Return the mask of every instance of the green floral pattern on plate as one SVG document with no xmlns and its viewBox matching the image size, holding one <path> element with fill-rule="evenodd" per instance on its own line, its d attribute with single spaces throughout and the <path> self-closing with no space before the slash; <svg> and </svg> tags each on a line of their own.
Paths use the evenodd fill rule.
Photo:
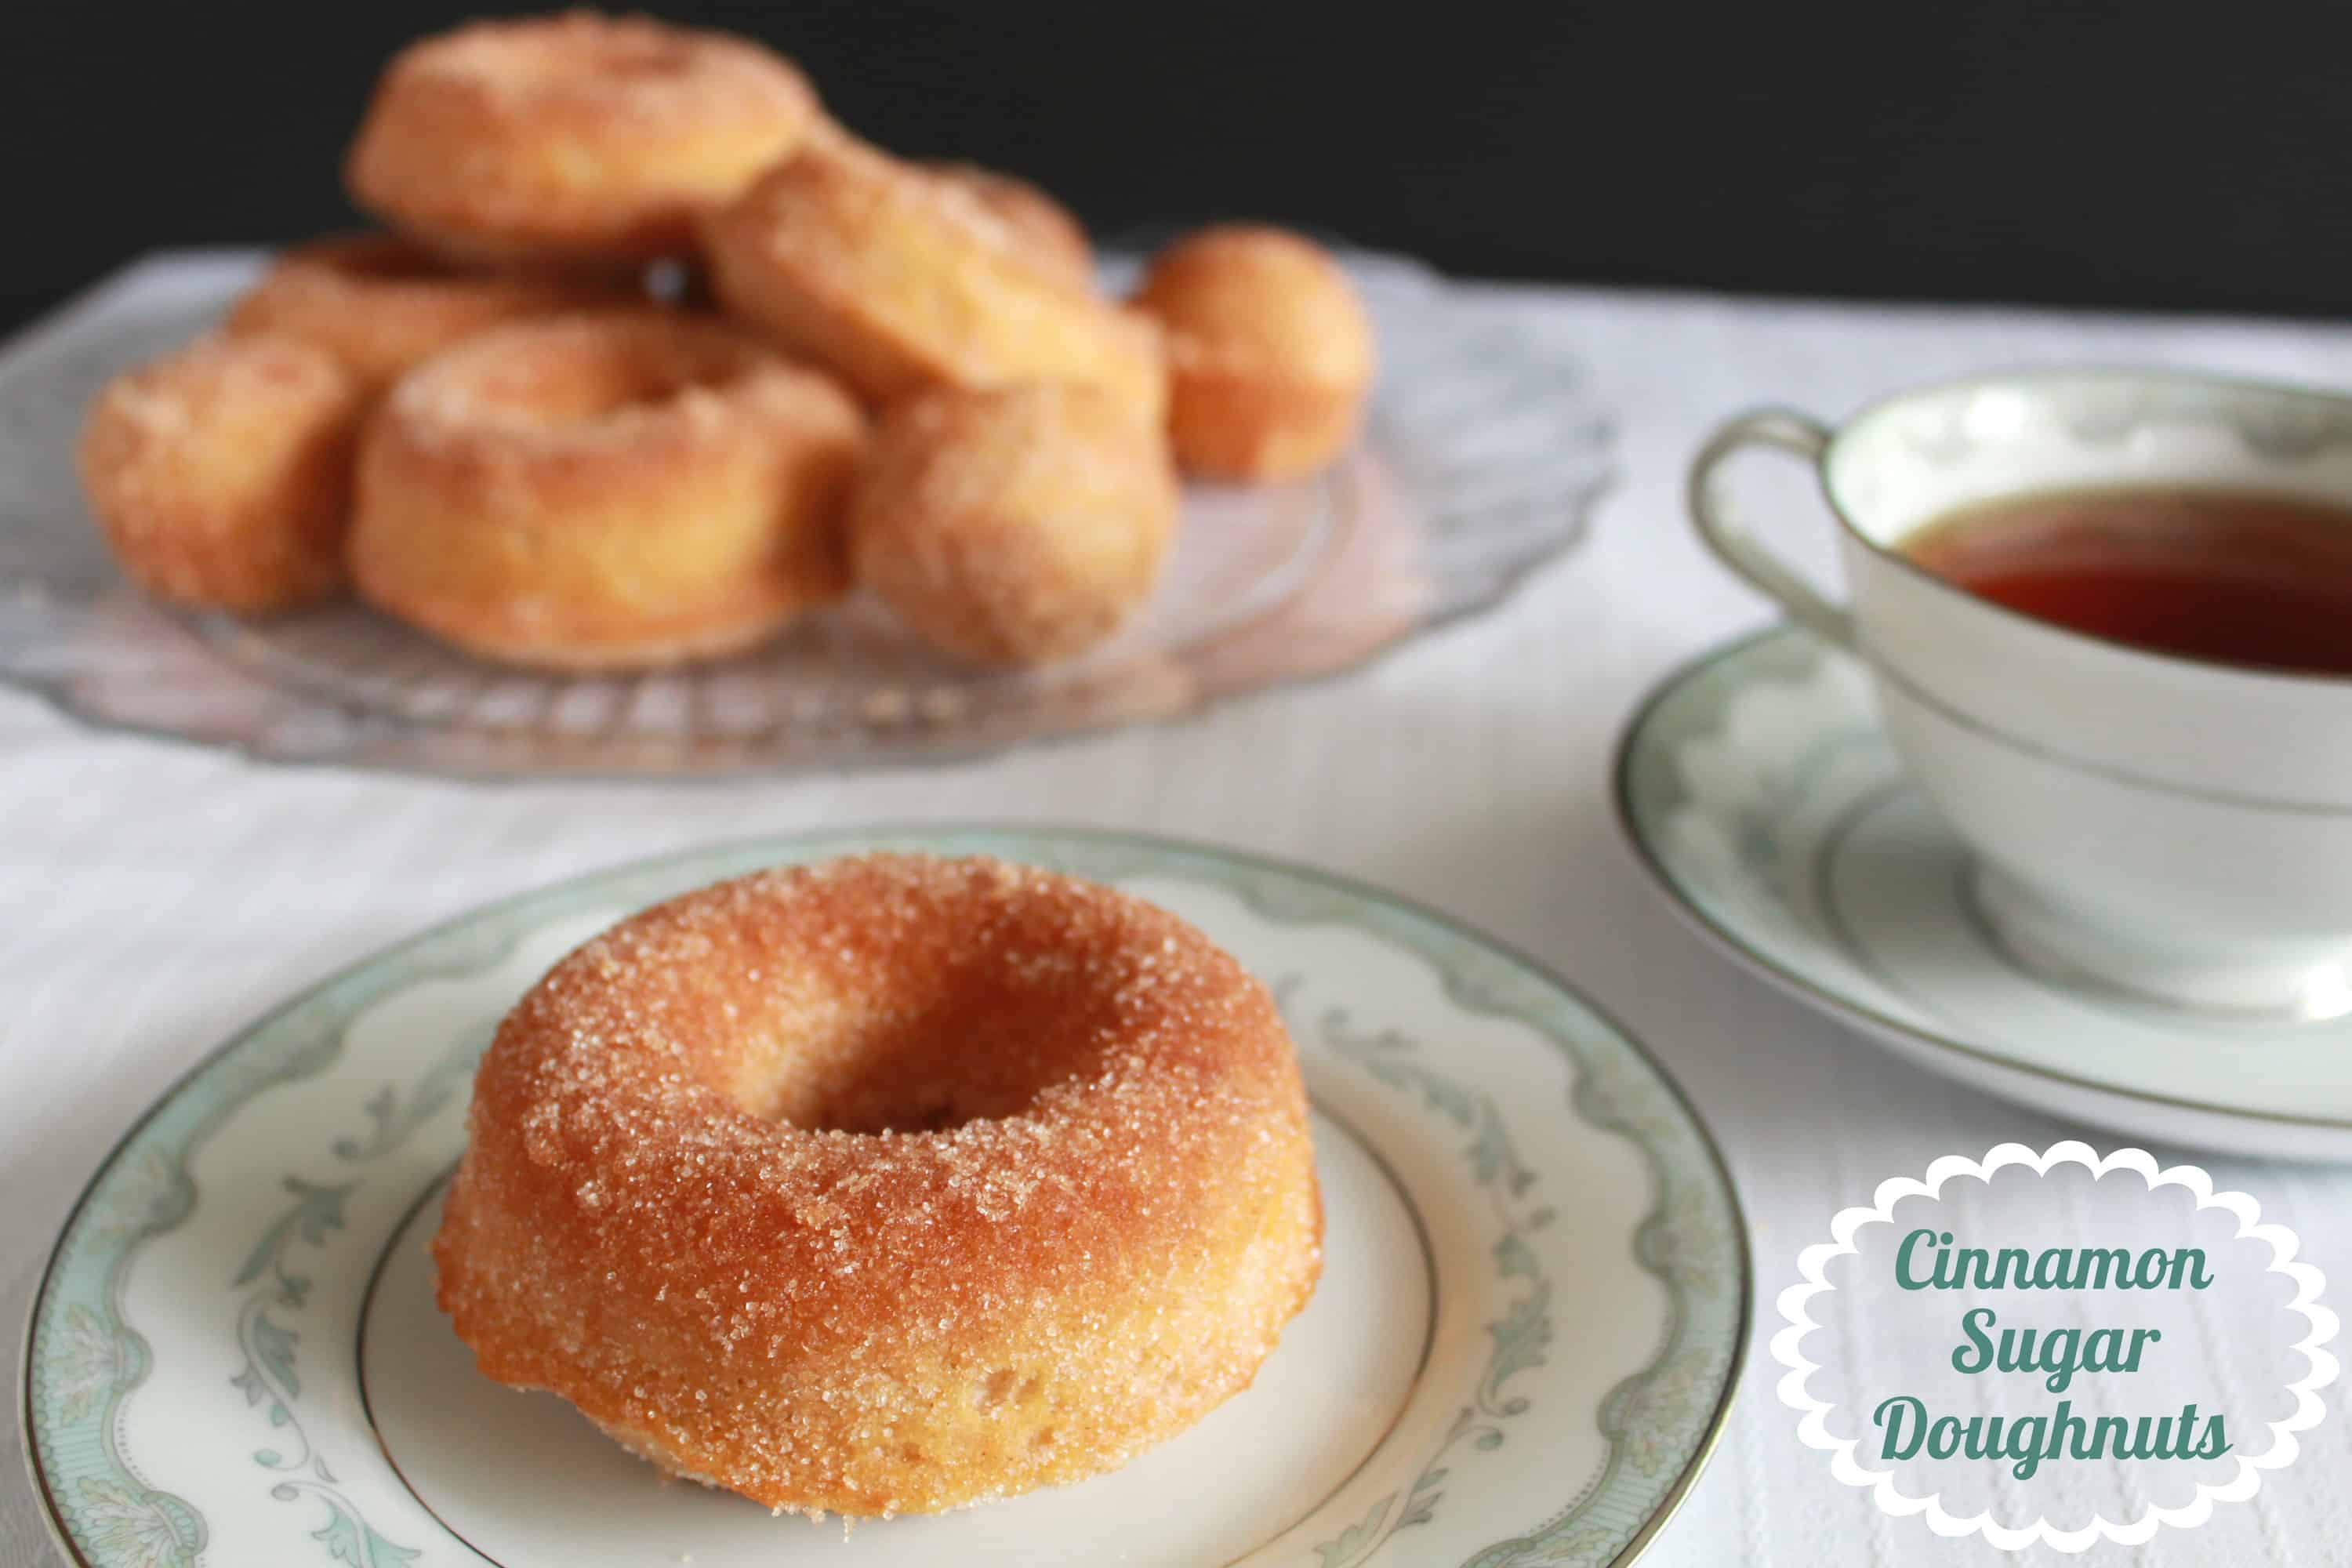
<svg viewBox="0 0 2352 1568">
<path fill-rule="evenodd" d="M 297 1409 L 302 1384 L 297 1363 L 301 1331 L 293 1325 L 310 1298 L 312 1279 L 299 1271 L 298 1247 L 320 1247 L 345 1224 L 344 1205 L 360 1182 L 320 1184 L 290 1173 L 282 1179 L 290 1202 L 263 1232 L 232 1284 L 251 1290 L 237 1316 L 237 1338 L 246 1361 L 231 1384 L 284 1435 L 281 1442 L 254 1451 L 253 1461 L 273 1476 L 269 1495 L 280 1503 L 312 1499 L 328 1507 L 326 1521 L 311 1533 L 332 1560 L 357 1568 L 400 1568 L 420 1554 L 381 1535 L 344 1490 L 303 1425 Z M 387 1083 L 362 1105 L 372 1131 L 333 1140 L 332 1153 L 342 1162 L 362 1164 L 398 1150 L 409 1134 L 466 1086 L 488 1037 L 478 1035 L 458 1040 L 406 1091 Z"/>
<path fill-rule="evenodd" d="M 1526 1290 L 1501 1318 L 1486 1325 L 1494 1348 L 1477 1386 L 1410 1488 L 1380 1498 L 1367 1513 L 1336 1537 L 1315 1547 L 1322 1568 L 1357 1568 L 1402 1529 L 1431 1521 L 1444 1497 L 1447 1456 L 1465 1441 L 1473 1452 L 1491 1452 L 1504 1444 L 1507 1421 L 1528 1409 L 1526 1399 L 1505 1396 L 1503 1386 L 1514 1374 L 1540 1364 L 1552 1334 L 1552 1283 L 1525 1238 L 1552 1223 L 1556 1211 L 1528 1199 L 1537 1173 L 1519 1158 L 1494 1099 L 1416 1059 L 1421 1043 L 1393 1029 L 1357 1033 L 1344 1010 L 1334 1008 L 1307 1026 L 1337 1054 L 1473 1136 L 1463 1153 L 1477 1188 L 1492 1202 L 1497 1231 L 1491 1253 L 1500 1277 L 1526 1280 Z"/>
</svg>

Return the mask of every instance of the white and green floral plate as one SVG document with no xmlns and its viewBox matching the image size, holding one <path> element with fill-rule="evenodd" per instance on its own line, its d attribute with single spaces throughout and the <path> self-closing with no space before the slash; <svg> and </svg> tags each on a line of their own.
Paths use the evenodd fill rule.
<svg viewBox="0 0 2352 1568">
<path fill-rule="evenodd" d="M 2352 1018 L 2314 1023 L 2250 1024 L 2193 1016 L 2049 982 L 2008 957 L 1969 895 L 1965 848 L 1906 778 L 1875 720 L 1864 669 L 1798 628 L 1779 628 L 1717 650 L 1664 682 L 1629 724 L 1617 762 L 1618 805 L 1629 837 L 1678 910 L 1743 965 L 1927 1068 L 2036 1109 L 2155 1140 L 2269 1157 L 2352 1160 Z"/>
<path fill-rule="evenodd" d="M 1741 1218 L 1720 1157 L 1678 1091 L 1641 1048 L 1555 978 L 1457 926 L 1369 889 L 1239 856 L 1123 837 L 1037 830 L 919 829 L 751 843 L 600 874 L 490 908 L 386 952 L 287 1005 L 226 1046 L 163 1097 L 108 1159 L 65 1228 L 37 1300 L 24 1399 L 37 1481 L 70 1561 L 94 1568 L 646 1564 L 1606 1564 L 1633 1559 L 1675 1509 L 1720 1433 L 1741 1362 L 1750 1295 Z M 776 1518 L 733 1496 L 662 1481 L 549 1395 L 516 1394 L 483 1379 L 433 1305 L 428 1256 L 442 1180 L 458 1154 L 472 1063 L 497 1018 L 557 955 L 616 917 L 657 897 L 756 867 L 884 846 L 1002 855 L 1116 882 L 1194 919 L 1278 989 L 1307 1066 L 1328 1224 L 1324 1282 L 1247 1393 L 1118 1474 L 958 1515 L 826 1528 Z"/>
</svg>

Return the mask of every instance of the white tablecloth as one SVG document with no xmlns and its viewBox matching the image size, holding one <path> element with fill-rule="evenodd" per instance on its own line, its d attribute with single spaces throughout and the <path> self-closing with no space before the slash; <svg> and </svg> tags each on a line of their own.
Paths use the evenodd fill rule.
<svg viewBox="0 0 2352 1568">
<path fill-rule="evenodd" d="M 1329 867 L 1414 895 L 1548 961 L 1644 1037 L 1682 1081 L 1727 1151 L 1752 1224 L 1759 1317 L 1744 1390 L 1715 1462 L 1650 1559 L 1664 1566 L 1986 1563 L 1992 1549 L 1885 1518 L 1797 1442 L 1765 1345 L 1798 1251 L 1883 1178 L 2010 1139 L 2042 1145 L 2076 1130 L 1925 1075 L 1731 969 L 1675 922 L 1621 843 L 1606 789 L 1612 742 L 1636 699 L 1679 661 L 1765 618 L 1761 603 L 1702 555 L 1680 511 L 1681 468 L 1705 427 L 1738 406 L 1780 399 L 1833 416 L 1895 385 L 1955 373 L 2042 361 L 2162 362 L 2352 384 L 2352 331 L 2312 325 L 1748 302 L 1580 289 L 1491 289 L 1538 340 L 1585 361 L 1619 416 L 1623 477 L 1586 548 L 1536 575 L 1507 605 L 1334 682 L 1243 700 L 1192 721 L 1063 743 L 947 769 L 705 786 L 466 784 L 257 766 L 188 747 L 95 736 L 19 696 L 0 696 L 0 1310 L 12 1390 L 27 1300 L 50 1237 L 103 1149 L 175 1073 L 279 997 L 396 938 L 483 901 L 590 868 L 701 842 L 860 821 L 971 817 L 1132 826 L 1248 847 Z M 2352 1563 L 2351 1432 L 2339 1384 L 2299 1463 L 2202 1531 L 2087 1554 L 2093 1563 Z M 2343 1290 L 2352 1288 L 2352 1173 L 2205 1160 L 2221 1183 L 2251 1190 Z M 1 1435 L 0 1563 L 54 1562 L 32 1508 L 13 1415 Z M 1788 530 L 1828 559 L 1819 519 L 1791 517 Z"/>
</svg>

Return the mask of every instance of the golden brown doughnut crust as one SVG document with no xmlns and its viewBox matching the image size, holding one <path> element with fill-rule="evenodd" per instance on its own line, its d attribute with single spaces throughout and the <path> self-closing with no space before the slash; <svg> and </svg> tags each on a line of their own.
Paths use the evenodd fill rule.
<svg viewBox="0 0 2352 1568">
<path fill-rule="evenodd" d="M 371 421 L 362 447 L 351 562 L 360 593 L 381 608 L 484 657 L 554 669 L 645 668 L 730 651 L 765 637 L 805 607 L 835 598 L 847 586 L 841 515 L 866 440 L 864 415 L 838 385 L 712 320 L 646 310 L 516 322 L 472 337 L 399 381 Z"/>
<path fill-rule="evenodd" d="M 880 855 L 759 874 L 686 895 L 626 921 L 563 960 L 505 1019 L 478 1071 L 465 1152 L 435 1246 L 441 1304 L 491 1378 L 560 1394 L 632 1448 L 667 1468 L 795 1512 L 934 1512 L 1100 1473 L 1174 1434 L 1247 1384 L 1319 1274 L 1321 1218 L 1298 1068 L 1266 990 L 1193 927 L 1140 900 L 1074 879 L 992 860 Z"/>
<path fill-rule="evenodd" d="M 1013 175 L 967 163 L 943 161 L 921 166 L 943 185 L 948 199 L 977 209 L 970 215 L 977 224 L 995 227 L 1003 240 L 1040 268 L 1079 289 L 1092 289 L 1096 275 L 1094 255 L 1087 231 L 1073 214 L 1039 186 Z"/>
<path fill-rule="evenodd" d="M 582 11 L 556 16 L 477 21 L 406 47 L 387 65 L 347 162 L 346 181 L 357 203 L 447 254 L 469 260 L 636 261 L 689 249 L 697 216 L 730 200 L 766 166 L 793 150 L 821 112 L 814 91 L 796 68 L 756 43 L 726 35 Z"/>
<path fill-rule="evenodd" d="M 436 353 L 488 327 L 512 320 L 625 304 L 638 291 L 628 281 L 541 270 L 458 271 L 412 242 L 393 235 L 354 235 L 330 237 L 285 251 L 231 310 L 226 325 L 232 332 L 275 331 L 310 341 L 337 358 L 369 390 L 378 390 Z"/>
<path fill-rule="evenodd" d="M 854 574 L 928 642 L 972 663 L 1034 666 L 1076 656 L 1108 638 L 1147 599 L 1163 565 L 1178 520 L 1180 494 L 1160 432 L 1135 421 L 1120 401 L 1089 386 L 1034 384 L 981 392 L 940 391 L 908 402 L 887 416 L 855 495 L 849 524 Z"/>
<path fill-rule="evenodd" d="M 304 342 L 275 334 L 208 337 L 110 382 L 91 405 L 79 442 L 77 461 L 85 494 L 114 554 L 129 576 L 151 595 L 185 605 L 245 612 L 282 610 L 327 595 L 343 584 L 343 540 L 350 518 L 353 448 L 364 406 L 363 390 L 328 354 Z"/>
<path fill-rule="evenodd" d="M 1219 225 L 1178 240 L 1154 258 L 1134 302 L 1159 320 L 1166 335 L 1171 382 L 1169 429 L 1181 468 L 1209 478 L 1252 481 L 1297 478 L 1324 467 L 1349 442 L 1358 427 L 1375 367 L 1372 326 L 1349 279 L 1328 252 L 1302 237 L 1271 226 Z"/>
<path fill-rule="evenodd" d="M 1166 372 L 1154 328 L 1034 264 L 995 227 L 973 221 L 972 203 L 943 200 L 940 180 L 843 136 L 807 144 L 705 225 L 705 247 L 717 292 L 730 311 L 755 323 L 782 344 L 832 366 L 872 401 L 886 402 L 934 387 L 983 388 L 1027 381 L 1068 381 L 1103 385 L 1128 402 L 1145 419 L 1158 419 L 1166 404 Z"/>
</svg>

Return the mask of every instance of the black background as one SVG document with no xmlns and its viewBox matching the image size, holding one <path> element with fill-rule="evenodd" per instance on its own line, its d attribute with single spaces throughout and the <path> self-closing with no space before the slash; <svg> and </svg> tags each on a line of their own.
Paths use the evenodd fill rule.
<svg viewBox="0 0 2352 1568">
<path fill-rule="evenodd" d="M 793 0 L 781 5 L 663 3 L 661 14 L 755 32 L 800 59 L 844 121 L 902 152 L 967 156 L 1024 172 L 1068 198 L 1099 231 L 1210 216 L 1279 217 L 1424 256 L 1454 272 L 1777 292 L 2352 314 L 2352 10 L 2318 5 L 1884 5 L 1849 14 L 1768 5 L 1507 7 L 1445 0 L 1349 6 L 1162 0 L 1150 7 Z M 163 245 L 286 240 L 351 223 L 337 181 L 341 154 L 381 59 L 400 42 L 466 14 L 461 5 L 211 5 L 160 7 L 0 0 L 0 327 L 23 320 L 132 255 Z"/>
</svg>

